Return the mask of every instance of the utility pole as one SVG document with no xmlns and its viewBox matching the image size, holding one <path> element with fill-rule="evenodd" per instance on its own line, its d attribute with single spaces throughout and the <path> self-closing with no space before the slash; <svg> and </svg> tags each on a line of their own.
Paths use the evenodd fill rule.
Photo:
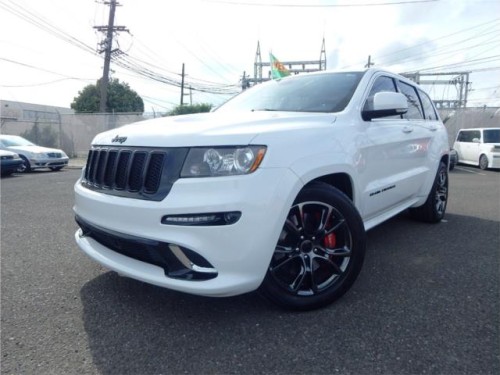
<svg viewBox="0 0 500 375">
<path fill-rule="evenodd" d="M 107 92 L 109 80 L 109 74 L 111 58 L 112 53 L 116 51 L 112 49 L 114 31 L 124 31 L 128 32 L 129 30 L 123 26 L 114 26 L 114 22 L 116 6 L 121 5 L 115 0 L 110 0 L 103 3 L 110 6 L 109 17 L 107 26 L 94 26 L 95 29 L 106 34 L 105 39 L 100 43 L 101 49 L 97 51 L 100 53 L 104 53 L 104 62 L 103 73 L 100 84 L 100 105 L 99 109 L 101 113 L 107 112 Z"/>
<path fill-rule="evenodd" d="M 180 103 L 181 107 L 183 105 L 184 91 L 184 85 L 185 69 L 185 65 L 183 62 L 182 66 L 182 70 L 181 87 L 181 94 Z"/>
<path fill-rule="evenodd" d="M 374 63 L 372 63 L 371 60 L 371 55 L 368 56 L 368 61 L 366 65 L 365 64 L 365 68 L 369 68 L 374 65 L 376 64 Z"/>
</svg>

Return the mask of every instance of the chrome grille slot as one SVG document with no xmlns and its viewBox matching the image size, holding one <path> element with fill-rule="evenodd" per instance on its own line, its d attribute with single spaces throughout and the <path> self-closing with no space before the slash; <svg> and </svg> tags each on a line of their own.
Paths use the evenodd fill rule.
<svg viewBox="0 0 500 375">
<path fill-rule="evenodd" d="M 115 181 L 117 189 L 122 190 L 126 189 L 126 185 L 128 172 L 128 164 L 131 156 L 131 152 L 129 151 L 124 151 L 120 153 L 119 158 L 118 165 L 116 173 Z"/>
<path fill-rule="evenodd" d="M 160 180 L 162 167 L 164 160 L 164 154 L 154 153 L 151 155 L 150 162 L 148 166 L 148 170 L 146 174 L 146 177 L 144 185 L 146 192 L 152 192 L 157 191 Z"/>
<path fill-rule="evenodd" d="M 134 153 L 129 176 L 129 187 L 130 191 L 139 191 L 142 186 L 143 177 L 143 173 L 145 170 L 145 165 L 146 155 L 143 151 Z"/>
<path fill-rule="evenodd" d="M 112 150 L 108 152 L 108 158 L 106 164 L 104 175 L 104 179 L 103 183 L 104 187 L 109 188 L 113 188 L 113 184 L 115 175 L 115 165 L 118 152 L 116 150 Z"/>
<path fill-rule="evenodd" d="M 141 147 L 113 147 L 97 146 L 90 150 L 87 159 L 87 163 L 81 184 L 88 189 L 100 191 L 105 194 L 122 196 L 139 199 L 160 200 L 166 196 L 174 182 L 179 178 L 179 174 L 187 152 L 187 148 L 160 149 Z"/>
</svg>

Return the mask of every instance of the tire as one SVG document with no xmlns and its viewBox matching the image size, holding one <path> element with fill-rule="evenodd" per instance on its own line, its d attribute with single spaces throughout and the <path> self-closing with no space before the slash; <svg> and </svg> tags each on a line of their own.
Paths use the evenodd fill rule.
<svg viewBox="0 0 500 375">
<path fill-rule="evenodd" d="M 483 154 L 482 154 L 479 159 L 479 168 L 482 170 L 486 170 L 488 167 L 489 162 L 487 156 Z"/>
<path fill-rule="evenodd" d="M 51 167 L 49 168 L 53 171 L 59 171 L 64 167 Z"/>
<path fill-rule="evenodd" d="M 18 173 L 26 173 L 31 172 L 31 169 L 30 164 L 28 160 L 25 156 L 21 155 L 20 156 L 24 163 L 19 166 L 17 170 Z"/>
<path fill-rule="evenodd" d="M 456 165 L 457 164 L 450 161 L 449 166 L 449 171 L 455 170 L 454 169 Z"/>
<path fill-rule="evenodd" d="M 436 223 L 442 220 L 445 214 L 448 197 L 448 170 L 445 163 L 441 162 L 438 169 L 433 185 L 426 201 L 421 207 L 410 208 L 410 213 L 412 217 L 420 221 L 431 223 Z"/>
<path fill-rule="evenodd" d="M 366 242 L 364 226 L 360 216 L 350 199 L 340 191 L 326 184 L 318 183 L 305 188 L 300 192 L 290 210 L 274 252 L 265 278 L 260 288 L 265 297 L 285 308 L 295 310 L 311 310 L 329 305 L 343 295 L 352 285 L 360 272 L 364 259 Z"/>
</svg>

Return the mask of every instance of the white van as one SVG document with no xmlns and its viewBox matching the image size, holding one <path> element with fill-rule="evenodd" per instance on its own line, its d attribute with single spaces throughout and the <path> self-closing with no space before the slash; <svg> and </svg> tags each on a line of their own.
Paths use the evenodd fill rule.
<svg viewBox="0 0 500 375">
<path fill-rule="evenodd" d="M 458 157 L 458 162 L 461 163 L 479 166 L 482 170 L 489 168 L 500 168 L 500 128 L 473 128 L 469 129 L 460 129 L 453 147 L 457 151 Z"/>
</svg>

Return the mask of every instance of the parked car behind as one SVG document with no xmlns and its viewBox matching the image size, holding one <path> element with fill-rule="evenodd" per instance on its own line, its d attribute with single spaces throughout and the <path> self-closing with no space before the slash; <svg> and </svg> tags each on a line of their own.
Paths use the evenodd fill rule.
<svg viewBox="0 0 500 375">
<path fill-rule="evenodd" d="M 483 170 L 489 168 L 500 168 L 500 128 L 472 128 L 468 129 L 460 129 L 453 147 L 457 151 L 458 157 L 458 162 L 466 164 L 478 166 Z"/>
<path fill-rule="evenodd" d="M 12 152 L 4 150 L 0 150 L 0 158 L 1 166 L 0 170 L 1 172 L 1 176 L 6 176 L 10 175 L 18 170 L 18 169 L 24 162 L 17 153 Z"/>
<path fill-rule="evenodd" d="M 17 172 L 28 172 L 35 169 L 48 168 L 54 171 L 58 171 L 68 164 L 69 159 L 63 150 L 39 146 L 19 136 L 9 135 L 0 135 L 0 149 L 18 153 L 24 163 L 18 168 Z"/>
</svg>

